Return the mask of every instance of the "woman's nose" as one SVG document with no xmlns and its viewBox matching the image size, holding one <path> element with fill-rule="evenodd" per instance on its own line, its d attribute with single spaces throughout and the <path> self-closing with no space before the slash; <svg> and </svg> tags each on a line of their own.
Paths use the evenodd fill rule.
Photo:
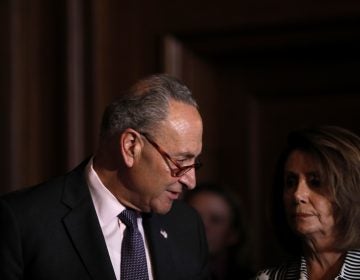
<svg viewBox="0 0 360 280">
<path fill-rule="evenodd" d="M 309 194 L 309 188 L 305 180 L 301 180 L 297 185 L 295 188 L 294 193 L 294 197 L 297 203 L 298 202 L 307 202 Z"/>
</svg>

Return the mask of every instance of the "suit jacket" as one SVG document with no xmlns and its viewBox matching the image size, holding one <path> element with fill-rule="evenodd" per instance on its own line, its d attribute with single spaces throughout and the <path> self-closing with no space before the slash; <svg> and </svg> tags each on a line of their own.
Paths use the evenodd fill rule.
<svg viewBox="0 0 360 280">
<path fill-rule="evenodd" d="M 74 170 L 63 176 L 30 188 L 8 194 L 0 197 L 0 279 L 5 280 L 25 279 L 48 280 L 80 280 L 85 279 L 114 280 L 115 276 L 104 238 L 98 220 L 88 187 L 85 180 L 84 173 L 86 161 Z M 176 201 L 167 215 L 149 214 L 143 215 L 144 230 L 148 240 L 152 264 L 154 272 L 154 279 L 163 280 L 175 280 L 208 279 L 207 256 L 207 246 L 202 222 L 194 210 L 180 201 Z"/>
</svg>

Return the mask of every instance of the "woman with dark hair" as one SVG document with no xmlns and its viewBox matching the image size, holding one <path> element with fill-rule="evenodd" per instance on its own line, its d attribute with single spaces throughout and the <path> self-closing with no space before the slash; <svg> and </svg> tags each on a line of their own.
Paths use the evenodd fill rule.
<svg viewBox="0 0 360 280">
<path fill-rule="evenodd" d="M 210 183 L 202 183 L 197 185 L 195 189 L 185 195 L 185 200 L 198 211 L 204 223 L 209 250 L 209 266 L 211 274 L 211 279 L 216 280 L 249 279 L 254 276 L 250 268 L 245 262 L 245 252 L 244 248 L 246 237 L 242 211 L 240 202 L 228 189 L 216 184 Z"/>
<path fill-rule="evenodd" d="M 331 279 L 360 279 L 360 138 L 351 132 L 340 127 L 328 126 L 299 130 L 289 134 L 287 146 L 279 161 L 275 181 L 275 193 L 273 219 L 282 244 L 294 255 L 294 259 L 279 266 L 264 270 L 259 272 L 256 279 L 262 280 L 283 279 L 312 279 Z"/>
</svg>

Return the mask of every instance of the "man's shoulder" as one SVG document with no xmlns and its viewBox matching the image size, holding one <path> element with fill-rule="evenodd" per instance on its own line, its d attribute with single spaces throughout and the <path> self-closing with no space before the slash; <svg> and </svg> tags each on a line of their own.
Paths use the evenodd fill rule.
<svg viewBox="0 0 360 280">
<path fill-rule="evenodd" d="M 64 190 L 64 186 L 75 177 L 79 178 L 74 180 L 80 180 L 83 176 L 83 168 L 79 166 L 65 174 L 51 178 L 36 185 L 29 186 L 24 188 L 0 195 L 0 201 L 4 202 L 14 207 L 18 206 L 25 209 L 29 205 L 35 206 L 38 204 L 50 204 L 60 200 Z"/>
<path fill-rule="evenodd" d="M 56 193 L 56 191 L 59 191 L 59 187 L 64 184 L 65 176 L 58 176 L 60 177 L 53 178 L 43 182 L 36 185 L 30 186 L 17 190 L 4 194 L 0 198 L 2 200 L 6 201 L 10 203 L 24 203 L 27 201 L 37 202 L 36 201 L 43 196 L 49 197 L 48 195 L 52 193 Z"/>
</svg>

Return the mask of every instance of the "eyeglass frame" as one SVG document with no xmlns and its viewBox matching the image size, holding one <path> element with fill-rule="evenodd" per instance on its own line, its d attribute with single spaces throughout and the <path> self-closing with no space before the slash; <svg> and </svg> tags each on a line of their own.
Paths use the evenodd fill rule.
<svg viewBox="0 0 360 280">
<path fill-rule="evenodd" d="M 170 170 L 170 173 L 172 177 L 181 177 L 191 170 L 193 167 L 196 171 L 197 170 L 202 166 L 202 164 L 197 158 L 194 163 L 190 165 L 182 166 L 166 152 L 154 141 L 149 137 L 147 133 L 143 132 L 139 132 L 139 134 L 145 138 L 157 151 L 162 157 L 168 166 Z M 177 169 L 172 168 L 169 162 L 168 161 L 175 165 Z"/>
</svg>

